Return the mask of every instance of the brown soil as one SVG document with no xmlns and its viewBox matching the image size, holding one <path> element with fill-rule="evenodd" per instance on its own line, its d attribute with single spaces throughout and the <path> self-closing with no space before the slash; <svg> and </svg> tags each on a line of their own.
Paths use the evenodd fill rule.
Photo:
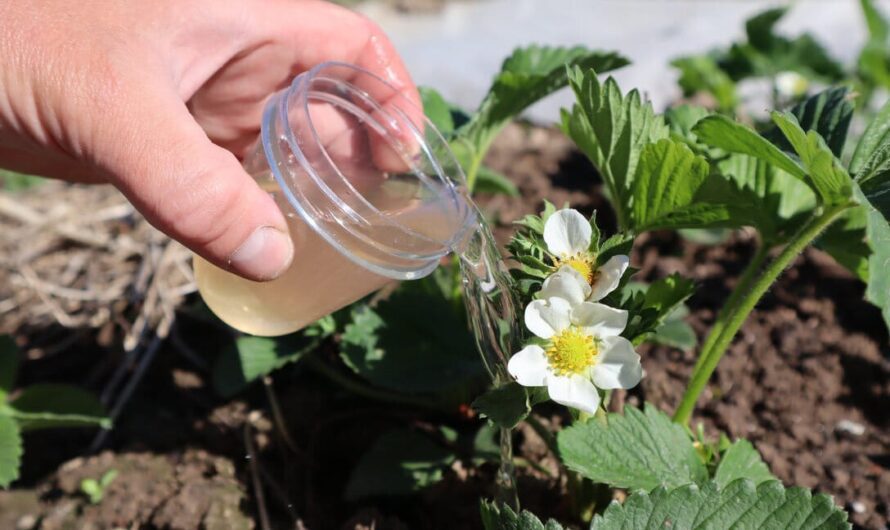
<svg viewBox="0 0 890 530">
<path fill-rule="evenodd" d="M 81 458 L 93 434 L 81 431 L 39 432 L 27 435 L 24 475 L 11 492 L 0 492 L 0 528 L 260 528 L 254 473 L 262 484 L 273 528 L 337 529 L 478 528 L 478 498 L 491 495 L 492 465 L 473 465 L 469 458 L 458 460 L 442 482 L 412 498 L 345 502 L 341 495 L 351 468 L 380 432 L 401 424 L 429 430 L 442 423 L 471 436 L 480 421 L 461 415 L 434 415 L 353 396 L 297 364 L 275 374 L 274 389 L 285 412 L 293 448 L 273 426 L 266 391 L 258 383 L 234 400 L 225 401 L 212 393 L 208 365 L 229 335 L 191 311 L 181 311 L 176 325 L 101 454 Z M 809 250 L 783 277 L 754 313 L 716 372 L 695 416 L 713 435 L 720 431 L 753 441 L 780 480 L 832 494 L 862 528 L 885 528 L 890 510 L 890 439 L 887 409 L 890 393 L 888 336 L 877 310 L 862 300 L 863 286 L 821 253 Z M 480 200 L 484 210 L 498 223 L 497 236 L 509 236 L 509 222 L 539 209 L 544 197 L 560 205 L 566 201 L 586 212 L 596 209 L 606 231 L 615 225 L 592 168 L 559 133 L 545 129 L 510 126 L 496 143 L 487 162 L 520 185 L 522 198 L 496 197 Z M 633 261 L 646 281 L 678 270 L 695 278 L 700 288 L 690 302 L 689 322 L 702 335 L 752 252 L 750 234 L 742 233 L 715 247 L 693 244 L 671 233 L 640 237 Z M 22 383 L 48 380 L 73 382 L 98 390 L 112 368 L 121 362 L 120 345 L 83 332 L 62 351 L 25 363 Z M 523 427 L 517 437 L 519 455 L 540 465 L 550 473 L 521 469 L 519 483 L 523 505 L 543 516 L 567 517 L 563 478 L 558 477 L 556 461 L 533 431 Z M 641 386 L 615 402 L 639 403 L 644 399 L 671 411 L 678 401 L 695 355 L 660 346 L 641 347 L 646 375 Z M 82 478 L 98 478 L 112 467 L 119 472 L 99 504 L 93 506 L 79 490 Z M 563 422 L 557 408 L 544 405 L 539 411 L 542 422 Z M 17 338 L 30 345 L 41 331 L 31 329 Z"/>
</svg>

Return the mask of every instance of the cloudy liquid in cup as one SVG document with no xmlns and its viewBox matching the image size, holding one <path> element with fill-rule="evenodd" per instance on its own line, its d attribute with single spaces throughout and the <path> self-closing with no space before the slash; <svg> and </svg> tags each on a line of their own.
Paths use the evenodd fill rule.
<svg viewBox="0 0 890 530">
<path fill-rule="evenodd" d="M 277 336 L 295 332 L 323 317 L 379 289 L 394 280 L 369 270 L 345 256 L 310 227 L 292 209 L 270 178 L 261 184 L 273 197 L 286 214 L 290 235 L 295 248 L 292 266 L 279 278 L 266 282 L 257 282 L 245 279 L 209 263 L 197 255 L 192 259 L 198 289 L 208 307 L 225 323 L 242 332 L 259 336 Z M 369 201 L 387 213 L 387 219 L 433 240 L 447 240 L 457 229 L 460 222 L 452 205 L 405 200 L 406 193 L 393 192 L 393 188 L 406 183 L 392 182 L 393 186 L 382 186 L 379 192 L 368 192 Z M 389 228 L 381 226 L 374 229 L 378 235 Z M 443 201 L 450 196 L 442 193 Z"/>
<path fill-rule="evenodd" d="M 268 282 L 252 282 L 217 267 L 197 256 L 193 258 L 198 289 L 209 308 L 223 321 L 242 332 L 260 336 L 277 336 L 297 331 L 317 320 L 377 290 L 395 280 L 375 273 L 346 257 L 309 227 L 289 207 L 274 186 L 264 186 L 273 196 L 283 211 L 291 211 L 287 216 L 290 234 L 294 244 L 294 260 L 292 266 L 278 279 Z M 507 371 L 508 360 L 519 348 L 522 338 L 514 283 L 487 224 L 472 202 L 466 199 L 475 213 L 475 228 L 454 250 L 460 265 L 463 299 L 470 327 L 483 362 L 495 385 L 503 385 L 512 380 Z M 455 218 L 453 209 L 427 203 L 420 207 L 410 204 L 392 211 L 392 220 L 433 239 L 445 240 L 454 233 L 460 220 Z M 501 502 L 517 507 L 517 498 L 513 472 L 511 430 L 501 428 L 500 437 L 501 464 L 496 474 L 497 496 Z"/>
</svg>

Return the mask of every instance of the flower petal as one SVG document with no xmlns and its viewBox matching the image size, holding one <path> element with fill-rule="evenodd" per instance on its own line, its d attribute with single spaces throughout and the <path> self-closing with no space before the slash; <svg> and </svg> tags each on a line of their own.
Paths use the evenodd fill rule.
<svg viewBox="0 0 890 530">
<path fill-rule="evenodd" d="M 546 378 L 549 372 L 549 365 L 543 349 L 539 346 L 530 344 L 512 356 L 508 363 L 508 371 L 516 380 L 521 386 L 544 386 Z"/>
<path fill-rule="evenodd" d="M 551 337 L 555 334 L 569 327 L 571 323 L 570 318 L 571 306 L 569 302 L 560 298 L 552 298 L 547 300 L 534 300 L 527 306 L 524 314 L 526 327 L 537 336 L 546 339 Z"/>
<path fill-rule="evenodd" d="M 587 219 L 577 211 L 573 209 L 562 209 L 551 215 L 545 224 L 543 236 L 549 251 L 557 256 L 565 256 L 587 251 L 591 243 L 592 229 Z"/>
<path fill-rule="evenodd" d="M 599 338 L 617 336 L 625 329 L 628 319 L 628 311 L 617 309 L 599 303 L 585 302 L 572 307 L 571 323 L 582 328 L 588 333 Z"/>
<path fill-rule="evenodd" d="M 588 378 L 580 375 L 567 376 L 558 376 L 550 374 L 546 381 L 550 398 L 555 402 L 581 410 L 590 414 L 594 414 L 599 406 L 600 398 L 598 391 Z"/>
<path fill-rule="evenodd" d="M 598 268 L 598 275 L 593 285 L 589 300 L 594 302 L 599 301 L 617 288 L 621 278 L 629 264 L 629 257 L 625 255 L 616 255 L 609 259 L 608 261 Z"/>
<path fill-rule="evenodd" d="M 597 363 L 591 371 L 593 381 L 596 386 L 603 389 L 614 389 L 618 388 L 627 389 L 632 388 L 638 384 L 642 377 L 642 369 L 639 355 L 635 352 L 632 343 L 623 337 L 610 337 L 602 340 L 602 351 Z"/>
<path fill-rule="evenodd" d="M 579 272 L 572 268 L 567 266 L 563 266 L 555 273 L 546 278 L 538 295 L 540 299 L 547 299 L 556 297 L 565 299 L 573 305 L 579 304 L 585 300 L 590 293 L 590 287 L 586 280 Z"/>
</svg>

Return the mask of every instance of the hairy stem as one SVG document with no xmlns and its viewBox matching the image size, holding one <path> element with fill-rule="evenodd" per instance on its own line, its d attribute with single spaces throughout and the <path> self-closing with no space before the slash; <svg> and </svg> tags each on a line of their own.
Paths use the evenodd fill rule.
<svg viewBox="0 0 890 530">
<path fill-rule="evenodd" d="M 501 428 L 499 444 L 500 448 L 500 463 L 495 482 L 497 501 L 510 507 L 518 513 L 519 509 L 518 493 L 516 483 L 513 459 L 512 429 L 505 428 Z"/>
<path fill-rule="evenodd" d="M 603 178 L 609 191 L 610 199 L 609 203 L 615 212 L 617 225 L 619 231 L 629 230 L 631 228 L 627 213 L 624 208 L 624 202 L 620 193 L 615 184 L 615 179 L 607 161 L 602 168 L 598 168 L 607 178 Z"/>
<path fill-rule="evenodd" d="M 828 208 L 821 214 L 810 220 L 790 241 L 778 256 L 769 265 L 751 286 L 747 292 L 741 294 L 736 306 L 725 315 L 723 328 L 706 358 L 692 378 L 677 410 L 674 415 L 674 422 L 688 425 L 695 404 L 732 340 L 752 310 L 773 283 L 790 264 L 807 246 L 850 205 L 845 204 Z"/>
<path fill-rule="evenodd" d="M 700 350 L 699 356 L 693 370 L 691 378 L 695 377 L 707 359 L 714 345 L 724 330 L 728 317 L 738 303 L 741 297 L 750 291 L 751 285 L 760 271 L 768 255 L 770 247 L 763 243 L 757 250 L 740 277 L 735 288 L 721 309 Z"/>
</svg>

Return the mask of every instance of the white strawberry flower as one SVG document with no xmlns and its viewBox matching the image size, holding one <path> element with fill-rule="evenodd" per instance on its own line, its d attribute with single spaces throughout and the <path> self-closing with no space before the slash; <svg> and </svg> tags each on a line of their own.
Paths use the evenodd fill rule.
<svg viewBox="0 0 890 530">
<path fill-rule="evenodd" d="M 807 91 L 809 83 L 807 78 L 796 72 L 792 71 L 782 71 L 775 76 L 775 84 L 777 92 L 782 96 L 786 98 L 790 98 L 803 96 Z"/>
<path fill-rule="evenodd" d="M 590 251 L 592 229 L 587 219 L 575 209 L 561 209 L 552 214 L 545 223 L 543 236 L 549 253 L 553 256 L 555 270 L 568 273 L 587 286 L 585 299 L 594 302 L 599 301 L 616 289 L 622 276 L 628 267 L 629 259 L 627 255 L 616 255 L 600 266 L 596 267 L 596 255 Z"/>
<path fill-rule="evenodd" d="M 546 279 L 541 292 L 546 298 L 535 300 L 525 308 L 525 325 L 530 331 L 545 341 L 544 345 L 530 345 L 513 355 L 508 364 L 508 371 L 522 386 L 546 386 L 551 400 L 594 414 L 601 403 L 598 389 L 632 388 L 638 384 L 642 376 L 640 358 L 629 341 L 619 335 L 627 325 L 628 312 L 601 304 L 584 301 L 585 289 L 566 271 L 561 271 Z"/>
</svg>

